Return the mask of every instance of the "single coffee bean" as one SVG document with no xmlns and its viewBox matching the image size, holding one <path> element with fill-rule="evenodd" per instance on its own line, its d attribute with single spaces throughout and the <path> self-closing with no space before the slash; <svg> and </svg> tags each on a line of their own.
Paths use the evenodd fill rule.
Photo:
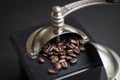
<svg viewBox="0 0 120 80">
<path fill-rule="evenodd" d="M 61 46 L 64 48 L 62 49 L 66 49 L 67 48 L 66 45 Z"/>
<path fill-rule="evenodd" d="M 76 44 L 78 42 L 74 39 L 70 39 L 70 41 L 71 43 Z"/>
<path fill-rule="evenodd" d="M 58 52 L 54 52 L 54 55 L 58 56 L 60 53 Z"/>
<path fill-rule="evenodd" d="M 62 59 L 65 59 L 67 57 L 64 55 L 59 57 Z"/>
<path fill-rule="evenodd" d="M 63 48 L 61 46 L 57 46 L 58 50 L 61 50 Z"/>
<path fill-rule="evenodd" d="M 61 63 L 66 61 L 66 59 L 61 59 L 57 62 Z"/>
<path fill-rule="evenodd" d="M 50 59 L 51 60 L 56 56 L 52 55 L 49 57 Z"/>
<path fill-rule="evenodd" d="M 65 42 L 61 42 L 57 44 L 60 46 L 65 44 L 63 43 Z"/>
<path fill-rule="evenodd" d="M 58 71 L 57 69 L 48 69 L 48 72 L 51 73 L 55 74 L 59 72 Z"/>
<path fill-rule="evenodd" d="M 59 52 L 59 49 L 56 47 L 54 47 L 54 51 Z"/>
<path fill-rule="evenodd" d="M 66 55 L 66 52 L 65 51 L 61 51 L 60 53 L 61 57 L 62 55 Z"/>
<path fill-rule="evenodd" d="M 51 58 L 51 63 L 56 63 L 59 59 L 56 55 L 52 60 Z"/>
<path fill-rule="evenodd" d="M 50 46 L 49 42 L 48 44 L 47 44 L 42 48 L 46 49 Z"/>
<path fill-rule="evenodd" d="M 62 68 L 61 64 L 60 63 L 55 63 L 54 65 L 56 70 L 57 69 L 58 70 Z"/>
<path fill-rule="evenodd" d="M 44 53 L 48 53 L 49 51 L 49 50 L 44 48 L 44 50 L 43 48 Z"/>
<path fill-rule="evenodd" d="M 73 44 L 70 45 L 74 48 L 77 47 Z"/>
<path fill-rule="evenodd" d="M 66 62 L 62 62 L 61 64 L 63 68 L 67 68 L 68 67 L 68 63 L 65 61 Z"/>
<path fill-rule="evenodd" d="M 51 45 L 46 49 L 47 51 L 47 53 L 49 53 L 52 46 Z"/>
<path fill-rule="evenodd" d="M 67 50 L 68 55 L 69 54 L 72 54 L 74 52 L 72 51 L 74 50 L 71 49 Z"/>
<path fill-rule="evenodd" d="M 78 59 L 76 58 L 72 58 L 70 61 L 70 63 L 76 63 Z"/>
<path fill-rule="evenodd" d="M 77 49 L 73 49 L 74 52 L 78 54 L 80 53 L 80 49 L 79 48 Z"/>
<path fill-rule="evenodd" d="M 53 53 L 55 52 L 49 52 L 46 54 L 51 55 L 55 54 Z"/>
<path fill-rule="evenodd" d="M 73 58 L 70 56 L 66 56 L 67 61 L 68 60 L 71 60 Z"/>
<path fill-rule="evenodd" d="M 45 57 L 49 56 L 45 53 L 41 54 Z"/>
<path fill-rule="evenodd" d="M 52 45 L 49 50 L 50 51 L 52 51 L 54 49 L 54 45 Z"/>
<path fill-rule="evenodd" d="M 44 53 L 48 53 L 50 49 L 51 45 L 49 44 L 47 44 L 47 46 L 46 44 L 44 48 L 43 46 L 43 49 Z"/>
<path fill-rule="evenodd" d="M 58 48 L 60 52 L 64 50 L 63 49 L 61 46 L 58 46 Z"/>
<path fill-rule="evenodd" d="M 78 39 L 76 44 L 78 45 L 76 46 L 80 46 L 79 41 Z"/>
<path fill-rule="evenodd" d="M 73 57 L 77 57 L 77 55 L 73 53 L 68 53 L 69 56 Z"/>
<path fill-rule="evenodd" d="M 80 50 L 78 46 L 76 46 L 75 49 L 79 49 Z"/>
<path fill-rule="evenodd" d="M 68 43 L 65 45 L 69 48 L 73 49 L 73 46 Z"/>
<path fill-rule="evenodd" d="M 46 61 L 42 58 L 40 56 L 38 59 L 38 62 L 43 63 Z"/>
</svg>

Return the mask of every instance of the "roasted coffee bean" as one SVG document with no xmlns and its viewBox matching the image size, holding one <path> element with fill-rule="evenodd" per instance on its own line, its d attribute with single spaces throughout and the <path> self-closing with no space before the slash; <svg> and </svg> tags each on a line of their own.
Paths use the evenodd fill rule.
<svg viewBox="0 0 120 80">
<path fill-rule="evenodd" d="M 49 52 L 52 46 L 51 45 L 45 50 L 49 50 L 47 51 Z"/>
<path fill-rule="evenodd" d="M 70 63 L 76 63 L 78 59 L 76 58 L 72 58 L 70 61 Z"/>
<path fill-rule="evenodd" d="M 79 41 L 78 39 L 77 42 L 78 43 L 76 43 L 78 47 L 80 46 Z"/>
<path fill-rule="evenodd" d="M 38 59 L 38 62 L 43 63 L 46 61 L 42 58 L 40 56 Z"/>
<path fill-rule="evenodd" d="M 54 51 L 59 52 L 59 49 L 56 47 L 54 47 Z"/>
<path fill-rule="evenodd" d="M 48 72 L 51 73 L 55 74 L 59 72 L 58 71 L 57 69 L 48 69 Z"/>
<path fill-rule="evenodd" d="M 73 58 L 70 56 L 66 56 L 67 61 L 68 60 L 71 60 Z"/>
<path fill-rule="evenodd" d="M 77 49 L 73 49 L 74 52 L 78 54 L 80 53 L 80 49 L 79 48 Z"/>
<path fill-rule="evenodd" d="M 43 49 L 44 53 L 48 53 L 49 52 L 48 49 Z"/>
<path fill-rule="evenodd" d="M 53 55 L 55 53 L 53 52 L 48 52 L 48 55 Z"/>
<path fill-rule="evenodd" d="M 65 44 L 63 43 L 65 42 L 61 42 L 57 44 L 60 46 Z"/>
<path fill-rule="evenodd" d="M 52 45 L 49 50 L 50 51 L 52 51 L 54 49 L 54 45 Z"/>
<path fill-rule="evenodd" d="M 76 44 L 78 42 L 74 39 L 70 39 L 70 41 L 71 43 Z"/>
<path fill-rule="evenodd" d="M 63 68 L 62 67 L 60 63 L 55 63 L 54 65 L 55 69 L 59 70 L 59 69 Z"/>
<path fill-rule="evenodd" d="M 58 56 L 60 53 L 58 52 L 54 52 L 54 55 Z"/>
<path fill-rule="evenodd" d="M 77 55 L 73 53 L 68 53 L 69 56 L 73 57 L 77 57 Z"/>
<path fill-rule="evenodd" d="M 59 57 L 62 59 L 65 59 L 67 57 L 64 55 Z"/>
<path fill-rule="evenodd" d="M 63 68 L 67 68 L 68 67 L 68 63 L 65 61 L 61 63 L 61 64 Z"/>
<path fill-rule="evenodd" d="M 80 50 L 78 46 L 76 46 L 75 49 L 79 49 Z"/>
<path fill-rule="evenodd" d="M 51 45 L 46 45 L 43 50 L 45 52 L 43 53 L 48 53 L 50 51 Z"/>
<path fill-rule="evenodd" d="M 77 47 L 73 44 L 70 45 L 74 48 Z"/>
<path fill-rule="evenodd" d="M 45 53 L 41 54 L 45 57 L 49 56 Z"/>
<path fill-rule="evenodd" d="M 52 55 L 48 58 L 52 59 L 56 56 Z"/>
<path fill-rule="evenodd" d="M 85 47 L 80 47 L 81 52 L 82 51 L 86 51 Z"/>
<path fill-rule="evenodd" d="M 63 51 L 63 48 L 60 46 L 58 46 L 59 51 Z"/>
<path fill-rule="evenodd" d="M 73 46 L 68 43 L 65 45 L 69 48 L 73 49 Z"/>
<path fill-rule="evenodd" d="M 68 55 L 70 52 L 70 54 L 74 52 L 72 51 L 74 50 L 71 49 L 67 50 Z"/>
<path fill-rule="evenodd" d="M 50 45 L 50 43 L 47 44 L 42 48 L 47 49 Z"/>
<path fill-rule="evenodd" d="M 57 62 L 61 63 L 66 61 L 66 59 L 61 59 Z"/>
<path fill-rule="evenodd" d="M 62 55 L 66 55 L 66 53 L 67 52 L 64 51 L 60 52 L 61 57 Z"/>
<path fill-rule="evenodd" d="M 50 58 L 50 60 L 54 58 L 55 56 L 56 55 L 52 55 L 48 58 Z"/>
<path fill-rule="evenodd" d="M 51 58 L 51 63 L 56 63 L 59 59 L 56 55 L 52 60 Z"/>
<path fill-rule="evenodd" d="M 61 46 L 64 48 L 62 49 L 66 49 L 67 48 L 66 45 Z"/>
</svg>

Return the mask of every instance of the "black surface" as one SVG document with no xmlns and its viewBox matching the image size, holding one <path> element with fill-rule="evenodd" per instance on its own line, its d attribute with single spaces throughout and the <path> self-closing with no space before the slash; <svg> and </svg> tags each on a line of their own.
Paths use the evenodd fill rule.
<svg viewBox="0 0 120 80">
<path fill-rule="evenodd" d="M 29 0 L 31 1 L 25 0 L 5 0 L 0 2 L 0 44 L 0 80 L 20 80 L 20 69 L 19 64 L 18 57 L 16 53 L 12 47 L 10 41 L 9 42 L 9 37 L 13 32 L 28 28 L 34 25 L 37 25 L 45 23 L 49 21 L 50 17 L 50 13 L 54 5 L 64 5 L 77 0 Z M 119 38 L 120 30 L 120 3 L 109 6 L 107 6 L 103 5 L 95 6 L 90 7 L 79 10 L 69 15 L 70 17 L 71 15 L 76 17 L 82 25 L 97 42 L 105 45 L 111 48 L 117 52 L 120 56 L 120 36 Z"/>
<path fill-rule="evenodd" d="M 93 68 L 101 67 L 102 65 L 102 63 L 98 54 L 94 49 L 90 47 L 89 52 L 81 52 L 79 56 L 78 57 L 78 62 L 74 65 L 69 66 L 69 68 L 67 69 L 62 69 L 58 74 L 54 75 L 48 73 L 47 70 L 47 69 L 52 68 L 52 66 L 47 58 L 45 64 L 39 64 L 36 59 L 34 60 L 31 59 L 28 54 L 26 50 L 26 43 L 28 38 L 33 32 L 39 28 L 43 27 L 41 26 L 46 26 L 51 24 L 44 24 L 46 25 L 42 25 L 34 26 L 30 28 L 20 31 L 16 32 L 13 34 L 12 34 L 10 39 L 11 39 L 12 44 L 14 47 L 21 63 L 25 71 L 30 79 L 31 80 L 51 80 L 59 78 L 63 78 L 64 80 L 63 76 L 69 76 L 71 74 L 78 73 L 76 72 L 86 69 L 88 69 L 82 72 L 84 72 L 90 70 L 95 69 Z M 79 29 L 85 33 L 90 39 L 90 41 L 95 41 L 92 38 L 86 31 L 79 23 L 75 18 L 69 17 L 71 18 L 66 18 L 66 23 Z M 93 73 L 89 71 L 89 74 L 88 74 L 86 74 L 86 79 L 85 77 L 85 79 L 90 80 L 95 78 L 93 77 L 91 78 L 87 77 L 87 76 L 88 75 L 90 74 L 93 75 L 97 74 L 95 75 L 98 76 L 97 80 L 101 79 L 100 78 L 99 75 L 100 77 L 100 68 L 98 69 L 96 69 L 96 73 L 94 73 Z M 79 72 L 79 77 L 75 77 L 74 79 L 78 79 L 79 80 L 79 79 L 84 80 L 84 76 L 83 77 L 82 75 L 80 79 L 80 74 L 83 75 L 80 73 Z M 74 34 L 65 34 L 63 38 L 66 38 L 67 35 L 70 36 L 75 36 Z M 64 79 L 67 80 L 72 79 L 70 78 L 68 79 Z"/>
</svg>

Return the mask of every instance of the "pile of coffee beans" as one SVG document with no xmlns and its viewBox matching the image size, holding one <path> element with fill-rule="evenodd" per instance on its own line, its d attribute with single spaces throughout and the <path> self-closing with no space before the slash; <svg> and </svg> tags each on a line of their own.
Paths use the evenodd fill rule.
<svg viewBox="0 0 120 80">
<path fill-rule="evenodd" d="M 51 73 L 58 73 L 59 70 L 63 68 L 68 68 L 68 63 L 73 64 L 77 62 L 78 60 L 77 56 L 80 54 L 80 51 L 85 51 L 85 48 L 82 46 L 84 42 L 82 39 L 78 38 L 74 38 L 70 37 L 71 38 L 61 40 L 61 41 L 54 43 L 56 42 L 49 42 L 45 45 L 40 53 L 41 55 L 49 59 L 51 63 L 53 66 L 53 68 L 52 69 L 48 69 L 48 72 Z M 46 61 L 41 57 L 38 57 L 38 62 L 43 63 Z"/>
</svg>

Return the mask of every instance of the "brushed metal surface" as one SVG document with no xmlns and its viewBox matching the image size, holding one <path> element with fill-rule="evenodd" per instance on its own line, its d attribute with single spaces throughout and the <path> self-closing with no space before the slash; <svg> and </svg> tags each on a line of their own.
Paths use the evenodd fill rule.
<svg viewBox="0 0 120 80">
<path fill-rule="evenodd" d="M 108 79 L 109 80 L 119 80 L 120 78 L 120 58 L 116 52 L 109 48 L 103 45 L 97 43 L 91 42 L 90 42 L 96 49 L 101 59 L 105 69 Z"/>
</svg>

